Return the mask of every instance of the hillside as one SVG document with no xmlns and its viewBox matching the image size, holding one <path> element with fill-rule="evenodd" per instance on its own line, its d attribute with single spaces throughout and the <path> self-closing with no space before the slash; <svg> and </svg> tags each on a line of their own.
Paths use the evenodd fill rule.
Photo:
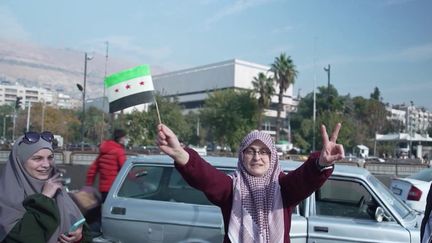
<svg viewBox="0 0 432 243">
<path fill-rule="evenodd" d="M 82 51 L 67 49 L 59 49 L 37 46 L 26 43 L 14 42 L 0 39 L 0 81 L 18 82 L 23 85 L 35 87 L 42 87 L 54 90 L 61 90 L 65 93 L 75 97 L 80 97 L 81 93 L 76 86 L 77 83 L 83 84 L 84 68 L 84 52 Z M 105 53 L 92 53 L 93 59 L 87 63 L 87 96 L 91 98 L 100 97 L 103 92 L 103 79 L 105 71 Z M 108 74 L 116 72 L 139 64 L 109 56 L 107 68 Z M 152 66 L 152 74 L 160 73 L 162 69 L 157 67 Z"/>
</svg>

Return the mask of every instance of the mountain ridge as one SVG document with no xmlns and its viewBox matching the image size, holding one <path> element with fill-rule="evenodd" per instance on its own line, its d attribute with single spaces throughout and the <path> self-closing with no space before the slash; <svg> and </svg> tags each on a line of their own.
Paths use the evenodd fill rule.
<svg viewBox="0 0 432 243">
<path fill-rule="evenodd" d="M 40 46 L 29 43 L 0 39 L 0 81 L 7 81 L 13 83 L 18 83 L 25 86 L 44 88 L 61 92 L 76 98 L 81 97 L 81 92 L 77 89 L 76 84 L 83 84 L 84 76 L 84 52 L 67 48 L 60 49 Z M 87 72 L 86 81 L 87 89 L 86 94 L 88 98 L 94 98 L 102 96 L 103 90 L 103 81 L 105 74 L 105 69 L 106 59 L 105 54 L 95 53 L 91 53 L 92 59 L 87 61 Z M 138 63 L 114 57 L 109 57 L 107 64 L 107 75 L 138 65 Z M 163 72 L 163 68 L 152 66 L 152 74 L 157 74 Z"/>
</svg>

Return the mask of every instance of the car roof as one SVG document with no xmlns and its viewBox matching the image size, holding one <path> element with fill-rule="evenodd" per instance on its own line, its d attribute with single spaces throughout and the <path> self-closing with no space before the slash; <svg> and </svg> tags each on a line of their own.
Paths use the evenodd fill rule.
<svg viewBox="0 0 432 243">
<path fill-rule="evenodd" d="M 139 155 L 137 156 L 128 157 L 126 164 L 133 163 L 135 164 L 140 163 L 148 163 L 166 165 L 173 165 L 173 159 L 166 155 Z M 333 175 L 345 176 L 354 177 L 362 177 L 366 178 L 371 173 L 367 170 L 356 166 L 341 164 L 336 163 Z M 204 159 L 215 167 L 233 169 L 237 168 L 237 163 L 238 159 L 235 157 L 223 157 L 209 156 L 205 156 Z M 296 161 L 290 160 L 279 160 L 281 167 L 284 171 L 290 171 L 294 170 L 300 166 L 303 162 Z"/>
</svg>

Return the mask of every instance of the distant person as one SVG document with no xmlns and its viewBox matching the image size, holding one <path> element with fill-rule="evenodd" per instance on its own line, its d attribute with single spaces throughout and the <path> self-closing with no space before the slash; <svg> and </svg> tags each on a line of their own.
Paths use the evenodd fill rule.
<svg viewBox="0 0 432 243">
<path fill-rule="evenodd" d="M 118 173 L 126 160 L 125 148 L 126 140 L 126 132 L 122 129 L 115 129 L 111 140 L 103 141 L 99 148 L 99 154 L 95 161 L 90 166 L 87 172 L 86 181 L 86 186 L 93 186 L 97 174 L 99 174 L 99 184 L 98 189 L 101 195 L 101 203 L 104 203 L 110 189 Z M 87 220 L 88 220 L 94 236 L 100 235 L 101 219 L 101 205 L 89 211 L 86 215 Z"/>
<path fill-rule="evenodd" d="M 274 142 L 269 134 L 261 131 L 254 131 L 245 136 L 239 147 L 237 169 L 233 175 L 227 175 L 209 164 L 192 149 L 182 147 L 175 133 L 165 125 L 159 124 L 157 142 L 160 149 L 174 159 L 174 165 L 188 183 L 193 187 L 203 192 L 210 201 L 221 208 L 225 230 L 224 242 L 290 243 L 290 233 L 292 208 L 319 188 L 332 173 L 334 161 L 344 158 L 344 150 L 342 145 L 336 143 L 341 124 L 338 123 L 329 140 L 325 126 L 320 127 L 323 140 L 323 147 L 321 152 L 312 153 L 308 160 L 295 170 L 287 174 L 283 172 L 279 164 L 277 152 Z"/>
<path fill-rule="evenodd" d="M 20 136 L 14 144 L 8 160 L 0 174 L 0 242 L 20 242 L 51 243 L 64 242 L 92 242 L 87 225 L 81 226 L 76 230 L 69 232 L 71 225 L 84 217 L 63 187 L 60 176 L 55 166 L 52 143 L 53 135 L 49 132 L 38 133 L 34 132 L 27 132 L 24 136 Z"/>
<path fill-rule="evenodd" d="M 102 143 L 99 148 L 99 154 L 95 161 L 94 160 L 87 172 L 86 181 L 86 186 L 93 186 L 97 174 L 99 174 L 99 185 L 98 187 L 102 197 L 102 203 L 104 202 L 111 187 L 118 173 L 125 162 L 126 158 L 125 150 L 126 136 L 126 132 L 121 129 L 115 129 L 111 140 L 107 140 Z"/>
</svg>

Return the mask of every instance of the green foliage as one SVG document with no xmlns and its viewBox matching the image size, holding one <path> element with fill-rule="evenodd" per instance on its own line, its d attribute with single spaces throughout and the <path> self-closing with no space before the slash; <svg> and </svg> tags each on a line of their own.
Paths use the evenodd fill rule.
<svg viewBox="0 0 432 243">
<path fill-rule="evenodd" d="M 200 116 L 210 136 L 221 145 L 228 144 L 232 150 L 236 149 L 245 135 L 255 128 L 259 112 L 257 100 L 254 98 L 252 92 L 248 91 L 223 90 L 211 94 L 205 102 L 204 108 L 200 111 Z"/>
<path fill-rule="evenodd" d="M 131 113 L 126 115 L 125 118 L 126 122 L 125 123 L 128 136 L 129 140 L 128 144 L 133 147 L 141 146 L 155 143 L 153 142 L 149 134 L 151 127 L 149 127 L 150 121 L 154 119 L 151 112 L 143 112 L 135 110 Z M 152 129 L 156 129 L 155 125 Z"/>
<path fill-rule="evenodd" d="M 85 127 L 84 125 L 85 130 L 84 135 L 85 133 L 85 142 L 89 142 L 93 144 L 98 144 L 102 139 L 102 137 L 106 139 L 109 138 L 109 135 L 106 128 L 108 127 L 108 115 L 106 114 L 102 111 L 94 107 L 90 107 L 90 108 L 86 110 L 85 121 Z"/>
<path fill-rule="evenodd" d="M 2 119 L 0 119 L 0 127 L 2 130 L 1 137 L 7 139 L 11 139 L 12 137 L 13 118 L 14 108 L 12 105 L 6 104 L 0 106 L 0 117 L 4 118 Z"/>
<path fill-rule="evenodd" d="M 142 112 L 136 111 L 130 114 L 126 115 L 125 122 L 127 125 L 126 129 L 129 137 L 129 144 L 132 146 L 153 145 L 156 138 L 156 129 L 159 122 L 156 105 L 152 104 L 149 108 L 148 112 Z M 176 100 L 171 100 L 156 94 L 156 98 L 162 122 L 171 128 L 182 141 L 186 138 L 190 138 L 191 130 L 190 124 L 188 124 L 184 116 L 182 115 L 181 108 Z"/>
<path fill-rule="evenodd" d="M 380 101 L 381 99 L 381 94 L 378 88 L 379 87 L 375 87 L 373 93 L 371 93 L 370 98 L 373 100 Z"/>
<path fill-rule="evenodd" d="M 279 136 L 281 125 L 281 114 L 283 107 L 283 94 L 289 87 L 289 86 L 294 84 L 297 76 L 298 72 L 294 63 L 290 56 L 286 56 L 286 53 L 281 53 L 279 57 L 276 57 L 274 61 L 271 65 L 270 71 L 274 72 L 274 78 L 279 86 L 278 103 L 276 123 L 276 136 L 275 140 L 279 142 Z"/>
<path fill-rule="evenodd" d="M 328 111 L 339 112 L 343 112 L 344 108 L 344 98 L 339 96 L 338 92 L 335 87 L 331 84 L 330 84 L 329 88 L 326 86 L 322 86 L 318 87 L 318 91 L 316 95 L 317 103 L 316 102 L 317 112 L 321 113 Z"/>
<path fill-rule="evenodd" d="M 263 114 L 265 109 L 269 107 L 271 102 L 271 98 L 275 91 L 272 78 L 266 76 L 264 73 L 260 72 L 257 77 L 253 77 L 252 84 L 255 92 L 258 96 L 258 104 L 260 112 L 259 111 L 259 116 L 257 128 L 260 129 L 262 125 L 262 120 Z"/>
<path fill-rule="evenodd" d="M 189 126 L 190 131 L 184 138 L 184 142 L 186 142 L 189 144 L 201 146 L 207 145 L 205 140 L 207 131 L 203 125 L 199 114 L 194 112 L 189 112 L 189 113 L 185 115 L 185 118 L 186 122 Z"/>
<path fill-rule="evenodd" d="M 316 148 L 321 148 L 322 144 L 322 140 L 320 130 L 320 124 L 326 125 L 327 131 L 331 132 L 337 122 L 342 122 L 342 127 L 337 142 L 343 144 L 347 152 L 352 151 L 354 147 L 359 144 L 363 144 L 371 148 L 374 146 L 374 141 L 375 133 L 394 132 L 396 128 L 401 129 L 401 125 L 392 123 L 386 120 L 387 113 L 385 106 L 380 100 L 379 91 L 376 87 L 370 99 L 362 97 L 339 96 L 337 91 L 331 84 L 330 89 L 330 97 L 328 94 L 328 89 L 324 86 L 318 87 L 318 91 L 316 95 L 316 107 L 317 109 L 315 127 Z M 313 93 L 311 92 L 304 97 L 300 102 L 298 108 L 298 112 L 294 114 L 291 120 L 291 125 L 293 132 L 293 143 L 308 152 L 313 146 Z"/>
</svg>

